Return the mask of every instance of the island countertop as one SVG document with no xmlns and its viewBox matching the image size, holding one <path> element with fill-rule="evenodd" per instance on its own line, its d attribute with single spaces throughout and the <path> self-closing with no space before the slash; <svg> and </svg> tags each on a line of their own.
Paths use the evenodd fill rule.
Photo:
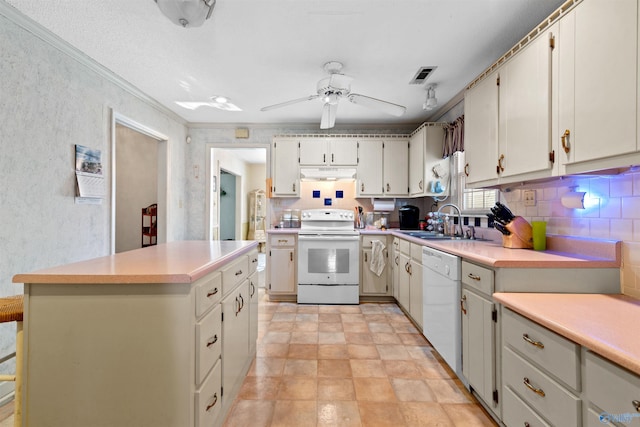
<svg viewBox="0 0 640 427">
<path fill-rule="evenodd" d="M 640 323 L 640 300 L 621 294 L 561 294 L 515 293 L 494 293 L 494 299 L 508 308 L 614 362 L 640 376 L 640 343 L 633 328 Z"/>
<path fill-rule="evenodd" d="M 131 284 L 154 283 L 190 283 L 204 276 L 237 257 L 248 252 L 257 246 L 256 241 L 175 241 L 116 254 L 16 275 L 12 278 L 14 283 L 54 284 L 104 284 L 119 283 Z"/>
</svg>

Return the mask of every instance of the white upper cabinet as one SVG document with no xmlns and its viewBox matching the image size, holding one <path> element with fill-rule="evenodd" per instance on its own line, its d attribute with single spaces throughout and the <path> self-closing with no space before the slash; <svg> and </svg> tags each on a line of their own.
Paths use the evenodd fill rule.
<svg viewBox="0 0 640 427">
<path fill-rule="evenodd" d="M 444 123 L 424 123 L 416 132 L 411 135 L 409 143 L 409 195 L 413 197 L 426 196 L 443 196 L 448 195 L 448 189 L 449 160 L 442 158 L 444 135 Z M 440 181 L 440 188 L 444 190 L 437 192 L 436 181 Z"/>
<path fill-rule="evenodd" d="M 560 63 L 559 86 L 559 124 L 556 136 L 561 162 L 566 166 L 566 173 L 572 173 L 625 165 L 629 163 L 610 158 L 638 151 L 636 127 L 637 123 L 638 77 L 637 67 L 638 59 L 638 9 L 637 0 L 589 0 L 581 3 L 559 22 L 560 28 L 559 59 Z"/>
<path fill-rule="evenodd" d="M 316 138 L 312 139 L 304 139 L 300 140 L 300 166 L 356 166 L 358 163 L 358 155 L 357 140 L 348 138 L 325 139 Z"/>
<path fill-rule="evenodd" d="M 299 176 L 298 153 L 298 140 L 294 139 L 277 139 L 273 141 L 272 150 L 272 192 L 274 196 L 285 196 L 297 197 L 299 194 Z"/>
<path fill-rule="evenodd" d="M 499 122 L 497 167 L 501 177 L 509 177 L 549 170 L 553 167 L 551 151 L 551 112 L 552 53 L 557 25 L 553 26 L 543 32 L 534 40 L 522 49 L 499 70 Z"/>
<path fill-rule="evenodd" d="M 399 139 L 397 140 L 386 140 L 383 144 L 383 194 L 386 196 L 408 196 L 409 143 L 408 139 Z"/>
<path fill-rule="evenodd" d="M 498 82 L 499 76 L 498 71 L 494 71 L 467 91 L 465 95 L 465 156 L 467 163 L 465 170 L 467 175 L 466 182 L 468 186 L 473 187 L 476 183 L 480 185 L 487 183 L 491 184 L 497 182 L 498 174 L 496 170 L 498 155 L 498 107 L 499 91 Z"/>
<path fill-rule="evenodd" d="M 358 141 L 359 158 L 359 162 L 357 170 L 357 193 L 359 197 L 377 196 L 383 194 L 383 176 L 382 172 L 383 166 L 383 140 L 379 139 L 363 139 Z"/>
</svg>

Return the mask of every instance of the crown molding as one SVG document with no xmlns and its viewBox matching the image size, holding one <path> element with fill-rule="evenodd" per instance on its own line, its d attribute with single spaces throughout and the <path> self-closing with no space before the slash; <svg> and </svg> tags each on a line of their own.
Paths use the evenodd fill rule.
<svg viewBox="0 0 640 427">
<path fill-rule="evenodd" d="M 185 126 L 189 123 L 174 112 L 164 106 L 141 90 L 85 54 L 81 51 L 51 32 L 4 1 L 0 0 L 0 14 L 29 33 L 61 52 L 96 74 L 152 107 L 168 117 Z"/>
</svg>

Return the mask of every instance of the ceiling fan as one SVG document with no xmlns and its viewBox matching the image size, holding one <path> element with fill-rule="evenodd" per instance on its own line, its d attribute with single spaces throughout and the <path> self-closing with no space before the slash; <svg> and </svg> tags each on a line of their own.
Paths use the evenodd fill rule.
<svg viewBox="0 0 640 427">
<path fill-rule="evenodd" d="M 353 78 L 340 73 L 343 67 L 342 63 L 335 61 L 331 61 L 324 64 L 324 70 L 330 75 L 318 81 L 316 94 L 268 106 L 262 108 L 261 111 L 267 111 L 306 101 L 317 99 L 321 99 L 324 104 L 320 127 L 322 129 L 328 129 L 334 127 L 338 103 L 341 98 L 346 98 L 352 103 L 375 109 L 396 116 L 402 116 L 406 110 L 406 107 L 356 93 L 351 93 L 351 82 Z"/>
</svg>

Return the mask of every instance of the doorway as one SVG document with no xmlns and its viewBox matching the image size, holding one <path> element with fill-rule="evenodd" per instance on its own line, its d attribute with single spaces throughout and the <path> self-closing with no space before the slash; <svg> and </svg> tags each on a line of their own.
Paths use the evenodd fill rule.
<svg viewBox="0 0 640 427">
<path fill-rule="evenodd" d="M 236 207 L 238 200 L 237 182 L 242 178 L 222 169 L 220 172 L 220 240 L 237 240 L 236 233 Z"/>
<path fill-rule="evenodd" d="M 142 209 L 152 204 L 158 204 L 156 224 L 157 233 L 156 242 L 165 242 L 167 227 L 167 148 L 168 142 L 165 136 L 123 116 L 113 113 L 112 128 L 112 186 L 111 253 L 118 253 L 142 247 Z"/>
</svg>

